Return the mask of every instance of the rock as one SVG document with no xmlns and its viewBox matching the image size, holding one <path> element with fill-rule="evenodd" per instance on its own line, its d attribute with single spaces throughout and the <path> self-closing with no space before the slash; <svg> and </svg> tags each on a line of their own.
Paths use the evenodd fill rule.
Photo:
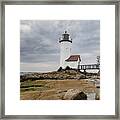
<svg viewBox="0 0 120 120">
<path fill-rule="evenodd" d="M 100 94 L 96 93 L 95 98 L 95 100 L 100 100 Z"/>
<path fill-rule="evenodd" d="M 69 89 L 65 94 L 63 98 L 65 100 L 87 100 L 87 95 L 83 92 L 82 92 L 78 89 Z"/>
<path fill-rule="evenodd" d="M 87 77 L 83 74 L 81 74 L 79 79 L 85 79 Z"/>
<path fill-rule="evenodd" d="M 45 73 L 33 73 L 21 75 L 20 78 L 21 82 L 27 80 L 31 80 L 29 79 L 33 80 L 48 79 L 60 79 L 58 80 L 65 79 L 63 80 L 69 79 L 73 79 L 78 80 L 86 78 L 85 75 L 76 70 L 71 69 L 69 70 L 63 70 L 58 72 L 58 71 L 49 72 Z"/>
<path fill-rule="evenodd" d="M 95 100 L 100 100 L 100 88 L 96 88 L 96 91 Z"/>
<path fill-rule="evenodd" d="M 56 93 L 58 94 L 59 93 L 67 92 L 67 90 L 58 90 Z"/>
<path fill-rule="evenodd" d="M 87 100 L 95 100 L 96 93 L 92 92 L 93 93 L 88 93 L 87 96 Z"/>
</svg>

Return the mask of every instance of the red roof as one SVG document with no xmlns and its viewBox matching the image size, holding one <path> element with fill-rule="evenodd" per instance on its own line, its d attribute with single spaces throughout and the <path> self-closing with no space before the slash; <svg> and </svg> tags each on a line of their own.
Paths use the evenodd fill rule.
<svg viewBox="0 0 120 120">
<path fill-rule="evenodd" d="M 64 60 L 68 62 L 71 61 L 78 61 L 78 58 L 81 62 L 80 55 L 71 55 L 68 59 Z"/>
</svg>

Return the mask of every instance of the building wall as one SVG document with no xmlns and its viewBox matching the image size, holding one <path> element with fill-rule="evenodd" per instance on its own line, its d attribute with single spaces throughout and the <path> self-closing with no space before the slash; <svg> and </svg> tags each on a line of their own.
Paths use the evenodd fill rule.
<svg viewBox="0 0 120 120">
<path fill-rule="evenodd" d="M 63 41 L 65 42 L 61 42 L 60 45 L 60 67 L 64 68 L 65 66 L 65 60 L 69 58 L 71 54 L 71 47 L 72 43 L 71 42 Z"/>
<path fill-rule="evenodd" d="M 65 60 L 64 68 L 68 66 L 71 68 L 77 69 L 79 64 L 80 64 L 80 63 L 79 59 L 78 61 L 66 62 Z"/>
</svg>

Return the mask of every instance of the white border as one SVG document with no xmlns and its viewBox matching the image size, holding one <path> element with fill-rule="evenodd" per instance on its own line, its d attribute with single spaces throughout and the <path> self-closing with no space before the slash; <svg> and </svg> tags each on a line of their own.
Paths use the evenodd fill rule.
<svg viewBox="0 0 120 120">
<path fill-rule="evenodd" d="M 70 6 L 64 5 L 31 5 L 27 6 L 23 5 L 5 5 L 5 115 L 115 115 L 115 6 L 113 5 L 68 5 Z M 96 20 L 96 19 L 100 20 L 100 45 L 101 67 L 101 95 L 101 100 L 97 101 L 92 100 L 84 101 L 63 101 L 59 100 L 55 101 L 53 100 L 49 101 L 45 100 L 27 101 L 20 101 L 20 85 L 19 81 L 20 59 L 20 20 L 24 20 L 34 20 Z"/>
</svg>

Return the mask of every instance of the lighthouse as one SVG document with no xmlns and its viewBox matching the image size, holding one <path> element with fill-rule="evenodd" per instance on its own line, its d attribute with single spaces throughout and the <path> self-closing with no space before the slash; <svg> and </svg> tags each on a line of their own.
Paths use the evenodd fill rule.
<svg viewBox="0 0 120 120">
<path fill-rule="evenodd" d="M 69 58 L 69 57 L 71 54 L 72 38 L 71 40 L 69 33 L 68 35 L 67 31 L 66 31 L 61 35 L 63 36 L 59 39 L 60 47 L 60 67 L 65 68 L 66 67 L 65 62 L 66 59 Z"/>
<path fill-rule="evenodd" d="M 71 55 L 72 40 L 70 36 L 71 35 L 66 32 L 68 31 L 66 31 L 61 35 L 63 36 L 59 39 L 60 47 L 60 67 L 62 67 L 64 69 L 68 66 L 71 68 L 77 69 L 80 64 L 81 58 L 80 60 L 80 55 Z"/>
</svg>

